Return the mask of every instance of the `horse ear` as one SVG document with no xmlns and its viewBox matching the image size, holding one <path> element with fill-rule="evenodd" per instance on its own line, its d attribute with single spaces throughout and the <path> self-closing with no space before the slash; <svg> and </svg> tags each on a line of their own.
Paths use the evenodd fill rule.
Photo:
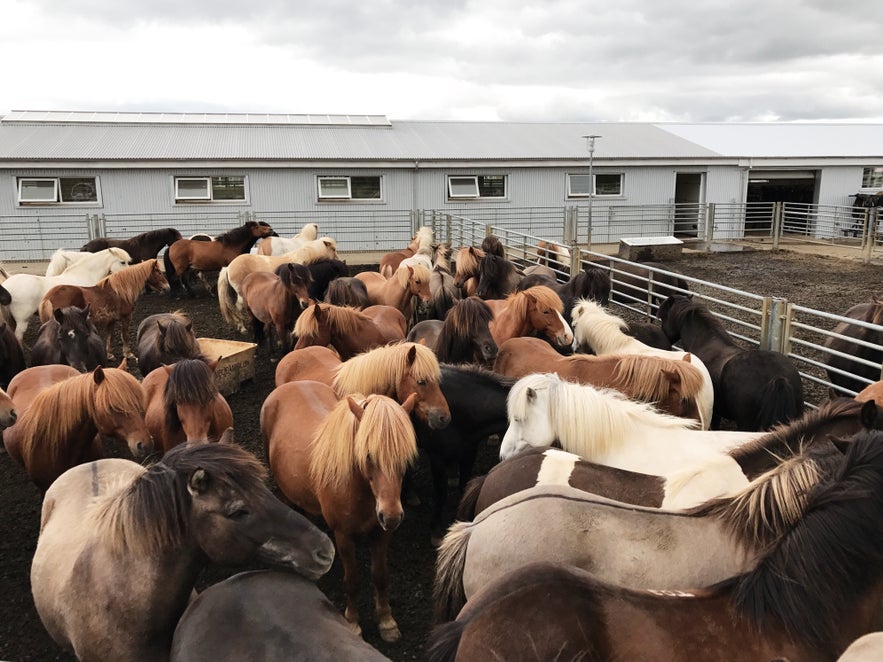
<svg viewBox="0 0 883 662">
<path fill-rule="evenodd" d="M 87 320 L 88 319 L 91 313 L 91 303 L 87 303 L 83 309 L 84 316 Z"/>
<path fill-rule="evenodd" d="M 208 489 L 210 481 L 209 475 L 201 468 L 197 468 L 191 475 L 188 481 L 188 490 L 192 496 L 195 496 L 203 493 Z"/>
<path fill-rule="evenodd" d="M 123 357 L 118 367 L 118 369 L 123 370 L 127 370 L 127 358 Z"/>
<path fill-rule="evenodd" d="M 100 384 L 104 381 L 106 377 L 103 369 L 101 366 L 97 366 L 93 371 L 93 377 L 96 384 Z"/>
<path fill-rule="evenodd" d="M 325 239 L 324 241 L 323 239 L 323 244 L 328 248 L 334 248 L 335 246 L 335 242 L 329 239 Z"/>
<path fill-rule="evenodd" d="M 693 297 L 694 297 L 694 293 L 691 292 L 685 295 L 687 299 L 692 301 Z"/>
<path fill-rule="evenodd" d="M 850 442 L 846 439 L 832 436 L 830 440 L 835 447 L 843 454 L 847 453 L 850 446 Z"/>
<path fill-rule="evenodd" d="M 170 376 L 174 368 L 174 364 L 168 364 L 162 363 L 161 368 Z"/>
<path fill-rule="evenodd" d="M 233 427 L 229 427 L 224 430 L 217 443 L 226 444 L 235 444 L 235 438 L 234 431 Z"/>
<path fill-rule="evenodd" d="M 410 347 L 406 356 L 406 361 L 409 366 L 413 364 L 416 359 L 416 345 L 411 344 L 413 345 Z"/>
<path fill-rule="evenodd" d="M 347 396 L 347 400 L 350 410 L 359 422 L 364 414 L 364 409 L 354 400 L 352 396 Z"/>
<path fill-rule="evenodd" d="M 64 318 L 64 316 L 60 308 L 56 308 L 54 309 L 53 310 L 53 316 L 56 321 L 60 324 L 61 324 Z"/>
<path fill-rule="evenodd" d="M 687 362 L 690 363 L 691 363 L 691 355 L 688 351 L 683 357 L 682 360 Z"/>
<path fill-rule="evenodd" d="M 532 402 L 533 401 L 537 398 L 537 394 L 535 390 L 532 388 L 527 388 L 526 393 L 527 400 Z"/>
<path fill-rule="evenodd" d="M 875 400 L 871 399 L 863 403 L 860 413 L 860 420 L 864 428 L 868 429 L 872 429 L 878 417 L 878 409 Z"/>
<path fill-rule="evenodd" d="M 192 327 L 193 325 L 192 320 L 188 320 L 185 325 L 185 327 L 186 331 L 191 332 L 192 332 Z"/>
<path fill-rule="evenodd" d="M 159 332 L 164 335 L 166 331 L 167 326 L 164 322 L 164 321 L 157 319 L 159 320 L 156 320 L 157 327 Z"/>
<path fill-rule="evenodd" d="M 217 357 L 217 358 L 207 361 L 207 365 L 214 374 L 220 361 L 225 357 L 222 356 Z"/>
<path fill-rule="evenodd" d="M 412 393 L 401 405 L 405 412 L 409 414 L 413 411 L 416 405 L 417 399 L 417 393 Z"/>
<path fill-rule="evenodd" d="M 828 390 L 828 398 L 829 400 L 833 400 L 838 398 L 842 395 L 836 391 L 833 387 L 829 387 Z"/>
</svg>

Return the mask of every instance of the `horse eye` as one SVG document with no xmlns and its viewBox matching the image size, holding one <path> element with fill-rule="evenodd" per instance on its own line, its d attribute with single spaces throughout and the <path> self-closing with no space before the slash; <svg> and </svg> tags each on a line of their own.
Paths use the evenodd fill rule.
<svg viewBox="0 0 883 662">
<path fill-rule="evenodd" d="M 417 385 L 421 386 L 425 386 L 427 384 L 427 380 L 423 379 L 419 380 L 417 380 Z"/>
<path fill-rule="evenodd" d="M 249 511 L 244 508 L 239 508 L 228 514 L 227 517 L 232 520 L 238 521 L 243 519 L 249 515 Z"/>
</svg>

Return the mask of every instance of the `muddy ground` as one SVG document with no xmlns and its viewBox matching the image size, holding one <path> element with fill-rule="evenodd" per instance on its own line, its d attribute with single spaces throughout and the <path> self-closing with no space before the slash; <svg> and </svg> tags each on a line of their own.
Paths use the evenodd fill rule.
<svg viewBox="0 0 883 662">
<path fill-rule="evenodd" d="M 868 301 L 873 293 L 883 294 L 883 268 L 850 260 L 788 252 L 748 252 L 688 255 L 669 266 L 688 275 L 759 294 L 781 296 L 803 306 L 839 313 L 856 303 Z M 40 495 L 19 467 L 4 454 L 0 455 L 0 660 L 71 660 L 46 635 L 33 606 L 28 579 L 30 562 L 36 543 L 39 524 Z M 394 660 L 422 660 L 431 617 L 431 584 L 435 554 L 429 540 L 429 474 L 419 466 L 417 483 L 424 506 L 406 506 L 406 519 L 394 538 L 391 550 L 392 606 L 403 636 L 397 644 L 382 643 L 371 619 L 370 590 L 366 580 L 363 591 L 362 620 L 366 639 Z M 237 441 L 263 459 L 263 452 L 259 439 L 258 415 L 262 402 L 272 388 L 274 368 L 265 354 L 258 354 L 255 379 L 228 398 L 234 413 Z M 146 315 L 181 308 L 192 316 L 198 335 L 243 340 L 222 322 L 215 299 L 206 297 L 176 300 L 165 296 L 147 295 L 139 303 L 134 326 Z M 338 606 L 343 606 L 340 563 L 336 561 L 331 573 L 320 581 L 320 586 Z M 199 585 L 207 586 L 239 570 L 212 567 L 203 574 Z M 477 469 L 483 472 L 494 464 L 496 449 L 490 445 L 482 449 Z"/>
</svg>

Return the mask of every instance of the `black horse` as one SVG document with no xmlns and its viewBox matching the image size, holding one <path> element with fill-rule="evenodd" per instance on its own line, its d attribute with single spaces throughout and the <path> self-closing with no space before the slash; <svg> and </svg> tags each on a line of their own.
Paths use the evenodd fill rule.
<svg viewBox="0 0 883 662">
<path fill-rule="evenodd" d="M 26 368 L 25 358 L 21 345 L 15 336 L 13 331 L 5 321 L 0 322 L 0 388 L 5 390 L 8 386 L 10 380 L 17 374 Z"/>
<path fill-rule="evenodd" d="M 611 283 L 609 275 L 604 269 L 595 265 L 585 264 L 583 270 L 574 275 L 565 283 L 558 283 L 556 279 L 543 274 L 532 274 L 524 277 L 516 287 L 516 291 L 522 291 L 537 285 L 544 285 L 550 288 L 558 294 L 562 301 L 564 308 L 563 316 L 567 322 L 571 324 L 571 313 L 574 303 L 578 299 L 587 299 L 595 301 L 600 305 L 608 306 L 611 289 Z"/>
<path fill-rule="evenodd" d="M 53 310 L 53 315 L 40 328 L 37 339 L 31 351 L 31 365 L 67 364 L 82 372 L 90 371 L 99 366 L 107 367 L 108 361 L 105 343 L 89 318 L 90 306 L 83 308 L 72 306 Z"/>
<path fill-rule="evenodd" d="M 161 248 L 170 245 L 183 237 L 177 229 L 169 227 L 146 232 L 124 240 L 113 239 L 102 237 L 91 240 L 80 249 L 83 252 L 95 252 L 112 247 L 119 247 L 128 252 L 132 259 L 130 263 L 135 264 L 149 259 L 156 258 Z"/>
<path fill-rule="evenodd" d="M 329 285 L 334 279 L 346 276 L 348 275 L 348 267 L 345 261 L 334 259 L 322 259 L 307 265 L 312 277 L 312 281 L 308 289 L 310 298 L 316 301 L 324 301 L 327 289 Z"/>
</svg>

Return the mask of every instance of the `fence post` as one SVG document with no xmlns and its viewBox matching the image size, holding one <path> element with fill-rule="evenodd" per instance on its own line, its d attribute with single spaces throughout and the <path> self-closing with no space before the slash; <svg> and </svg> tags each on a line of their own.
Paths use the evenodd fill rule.
<svg viewBox="0 0 883 662">
<path fill-rule="evenodd" d="M 782 202 L 775 202 L 773 207 L 772 230 L 772 251 L 778 251 L 783 230 L 783 221 L 784 215 Z"/>
<path fill-rule="evenodd" d="M 785 322 L 789 304 L 786 299 L 778 297 L 766 297 L 763 301 L 762 311 L 763 315 L 759 349 L 782 352 L 786 342 Z"/>
<path fill-rule="evenodd" d="M 591 214 L 590 216 L 587 211 L 587 250 L 592 250 L 592 231 L 593 233 L 592 222 L 593 220 Z"/>
<path fill-rule="evenodd" d="M 715 203 L 708 203 L 707 206 L 704 240 L 706 244 L 706 252 L 710 252 L 712 243 L 714 238 L 714 226 L 716 215 L 716 207 Z"/>
<path fill-rule="evenodd" d="M 580 272 L 580 250 L 577 242 L 578 226 L 578 217 L 577 213 L 578 209 L 573 206 L 565 208 L 565 240 L 568 245 L 570 252 L 570 263 L 569 267 L 571 276 Z"/>
<path fill-rule="evenodd" d="M 863 247 L 863 261 L 866 265 L 871 261 L 879 223 L 879 206 L 866 210 L 866 220 L 865 224 L 866 230 L 866 235 Z"/>
<path fill-rule="evenodd" d="M 106 217 L 103 212 L 99 216 L 99 224 L 98 228 L 100 233 L 99 236 L 102 237 L 106 237 L 107 235 Z"/>
</svg>

